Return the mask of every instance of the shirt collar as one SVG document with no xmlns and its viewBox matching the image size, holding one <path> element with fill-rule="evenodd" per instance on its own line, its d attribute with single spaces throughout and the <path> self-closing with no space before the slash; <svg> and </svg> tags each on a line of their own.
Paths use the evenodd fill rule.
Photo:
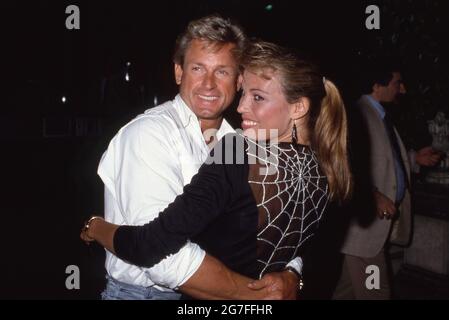
<svg viewBox="0 0 449 320">
<path fill-rule="evenodd" d="M 194 113 L 187 105 L 178 93 L 175 98 L 176 105 L 175 109 L 179 116 L 184 127 L 186 127 L 190 124 L 192 120 L 198 122 L 198 120 L 195 114 Z"/>
<path fill-rule="evenodd" d="M 384 119 L 386 113 L 384 107 L 376 100 L 370 95 L 365 95 L 366 99 L 368 99 L 368 100 L 373 108 L 377 111 L 381 118 Z"/>
</svg>

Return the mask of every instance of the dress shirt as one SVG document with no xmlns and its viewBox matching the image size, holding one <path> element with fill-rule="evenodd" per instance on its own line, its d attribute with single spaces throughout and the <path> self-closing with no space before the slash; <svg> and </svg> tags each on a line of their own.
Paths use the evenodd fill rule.
<svg viewBox="0 0 449 320">
<path fill-rule="evenodd" d="M 204 140 L 199 121 L 191 109 L 185 103 L 179 94 L 173 100 L 151 109 L 140 115 L 123 127 L 111 141 L 100 162 L 98 173 L 105 185 L 105 220 L 120 225 L 142 225 L 156 218 L 160 212 L 168 206 L 190 181 L 209 154 L 209 149 Z M 132 265 L 107 252 L 106 257 L 106 267 L 108 274 L 118 281 L 147 287 L 154 285 L 157 289 L 165 291 L 179 287 L 193 275 L 202 262 L 205 252 L 195 243 L 189 242 L 177 253 L 169 256 L 151 268 L 143 268 Z M 217 133 L 217 139 L 235 131 L 224 119 Z"/>
</svg>

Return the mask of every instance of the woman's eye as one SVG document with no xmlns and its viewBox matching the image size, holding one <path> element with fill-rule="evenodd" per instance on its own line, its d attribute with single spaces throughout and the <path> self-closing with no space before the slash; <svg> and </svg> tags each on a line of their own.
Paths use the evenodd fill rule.
<svg viewBox="0 0 449 320">
<path fill-rule="evenodd" d="M 263 101 L 265 99 L 259 95 L 254 95 L 254 100 L 258 102 L 261 101 Z"/>
</svg>

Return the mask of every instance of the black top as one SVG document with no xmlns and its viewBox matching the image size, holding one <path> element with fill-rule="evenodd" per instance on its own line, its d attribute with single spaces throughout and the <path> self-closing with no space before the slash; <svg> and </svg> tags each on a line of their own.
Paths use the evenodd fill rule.
<svg viewBox="0 0 449 320">
<path fill-rule="evenodd" d="M 322 175 L 315 156 L 309 147 L 284 143 L 269 146 L 258 144 L 235 133 L 226 136 L 215 146 L 206 162 L 180 195 L 154 220 L 143 226 L 122 226 L 117 229 L 114 239 L 114 247 L 118 257 L 138 266 L 151 267 L 169 255 L 177 252 L 189 239 L 198 244 L 211 255 L 217 258 L 232 270 L 252 278 L 260 278 L 264 273 L 282 270 L 288 262 L 298 255 L 304 248 L 303 244 L 315 231 L 322 216 L 328 200 L 328 189 L 326 176 Z"/>
</svg>

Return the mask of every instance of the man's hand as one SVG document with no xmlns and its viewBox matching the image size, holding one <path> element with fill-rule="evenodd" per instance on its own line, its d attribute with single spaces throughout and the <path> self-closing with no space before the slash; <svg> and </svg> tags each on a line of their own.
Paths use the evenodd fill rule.
<svg viewBox="0 0 449 320">
<path fill-rule="evenodd" d="M 417 150 L 416 154 L 416 158 L 415 159 L 416 163 L 422 166 L 434 166 L 438 164 L 441 160 L 443 156 L 444 155 L 440 152 L 434 149 L 430 146 Z"/>
<path fill-rule="evenodd" d="M 267 274 L 263 276 L 260 280 L 256 280 L 248 284 L 248 288 L 255 290 L 260 290 L 264 289 L 267 291 L 267 295 L 264 300 L 297 300 L 297 291 L 298 287 L 297 285 L 299 280 L 295 274 L 286 270 L 281 272 L 276 272 Z"/>
<path fill-rule="evenodd" d="M 383 194 L 377 191 L 374 191 L 374 199 L 375 199 L 378 216 L 382 219 L 392 219 L 397 214 L 397 210 L 395 205 L 393 201 Z"/>
</svg>

